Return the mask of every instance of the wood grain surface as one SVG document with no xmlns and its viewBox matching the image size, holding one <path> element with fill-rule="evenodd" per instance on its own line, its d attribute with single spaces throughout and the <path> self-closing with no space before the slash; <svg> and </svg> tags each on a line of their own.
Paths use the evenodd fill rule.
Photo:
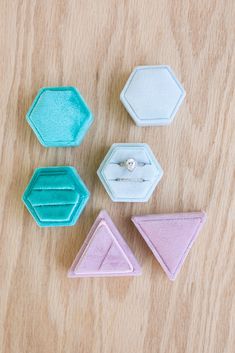
<svg viewBox="0 0 235 353">
<path fill-rule="evenodd" d="M 148 1 L 108 0 L 60 1 L 36 0 L 23 1 L 0 0 L 0 132 L 1 164 L 0 187 L 0 225 L 1 229 L 0 260 L 0 353 L 185 353 L 233 353 L 235 349 L 235 201 L 234 197 L 235 123 L 235 0 Z M 92 197 L 78 223 L 74 227 L 39 229 L 22 203 L 21 197 L 35 167 L 67 165 L 75 166 L 91 191 Z M 77 148 L 45 148 L 41 146 L 24 117 L 37 92 L 43 86 L 74 85 L 80 90 L 94 113 L 95 121 L 81 146 Z M 186 90 L 187 96 L 172 125 L 159 128 L 137 128 L 120 102 L 119 94 L 135 65 L 169 64 L 173 68 Z M 113 142 L 144 142 L 149 144 L 166 172 L 148 204 L 112 203 L 96 175 L 96 170 Z M 68 280 L 66 274 L 98 212 L 103 208 L 107 210 L 129 244 L 143 268 L 143 275 L 138 278 Z M 208 220 L 186 261 L 175 283 L 170 282 L 130 221 L 130 215 L 167 212 L 197 211 L 202 209 L 208 213 Z"/>
</svg>

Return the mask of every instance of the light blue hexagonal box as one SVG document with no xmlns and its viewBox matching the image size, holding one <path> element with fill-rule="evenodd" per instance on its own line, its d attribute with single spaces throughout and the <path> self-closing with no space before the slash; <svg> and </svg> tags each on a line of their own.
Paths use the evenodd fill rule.
<svg viewBox="0 0 235 353">
<path fill-rule="evenodd" d="M 22 198 L 24 203 L 38 225 L 42 227 L 46 227 L 71 226 L 75 224 L 83 210 L 88 200 L 90 195 L 89 191 L 77 172 L 75 168 L 67 166 L 60 166 L 56 167 L 37 168 L 34 173 L 26 189 Z"/>
<path fill-rule="evenodd" d="M 113 144 L 102 162 L 97 172 L 98 175 L 104 187 L 112 200 L 116 202 L 147 202 L 151 196 L 155 188 L 163 175 L 163 171 L 160 165 L 156 159 L 152 151 L 148 145 L 143 143 L 116 143 L 118 144 Z"/>
<path fill-rule="evenodd" d="M 133 119 L 137 126 L 156 126 L 169 125 L 174 118 L 185 96 L 185 92 L 183 87 L 170 67 L 165 65 L 160 65 L 158 66 L 140 66 L 135 68 L 129 78 L 120 96 L 120 99 L 127 110 Z"/>
<path fill-rule="evenodd" d="M 41 144 L 46 147 L 67 147 L 80 145 L 93 121 L 93 117 L 91 112 L 84 99 L 75 87 L 65 86 L 63 87 L 49 87 L 40 89 L 33 103 L 26 116 L 27 120 Z"/>
</svg>

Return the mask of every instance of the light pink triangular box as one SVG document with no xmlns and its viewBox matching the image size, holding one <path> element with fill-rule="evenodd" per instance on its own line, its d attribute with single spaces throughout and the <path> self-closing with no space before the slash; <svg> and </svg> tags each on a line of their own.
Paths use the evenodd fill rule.
<svg viewBox="0 0 235 353">
<path fill-rule="evenodd" d="M 206 217 L 205 212 L 191 212 L 187 213 L 183 213 L 139 216 L 132 217 L 132 220 L 149 247 L 167 275 L 170 280 L 174 280 L 179 272 L 187 255 L 189 252 L 201 228 L 205 221 Z"/>
<path fill-rule="evenodd" d="M 114 224 L 106 211 L 101 211 L 99 214 L 72 265 L 68 273 L 68 277 L 72 278 L 77 277 L 95 277 L 118 276 L 136 276 L 141 274 L 141 268 L 132 252 Z"/>
</svg>

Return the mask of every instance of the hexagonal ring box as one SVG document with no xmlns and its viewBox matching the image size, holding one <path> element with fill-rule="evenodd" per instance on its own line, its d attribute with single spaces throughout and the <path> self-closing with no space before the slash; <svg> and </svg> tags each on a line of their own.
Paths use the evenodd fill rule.
<svg viewBox="0 0 235 353">
<path fill-rule="evenodd" d="M 150 148 L 147 144 L 141 143 L 119 143 L 117 144 L 113 144 L 105 157 L 98 170 L 97 173 L 104 187 L 112 200 L 116 202 L 147 202 L 151 196 L 156 186 L 160 180 L 163 174 L 163 171 Z"/>
<path fill-rule="evenodd" d="M 185 96 L 185 92 L 183 87 L 170 67 L 166 65 L 160 65 L 158 66 L 140 66 L 135 68 L 129 78 L 121 93 L 120 98 L 121 101 L 133 119 L 137 126 L 154 126 L 169 125 L 174 118 Z"/>
<path fill-rule="evenodd" d="M 60 167 L 55 167 L 37 168 L 34 173 L 23 195 L 22 199 L 28 210 L 38 225 L 42 227 L 63 226 L 71 226 L 75 224 L 84 208 L 88 200 L 90 195 L 89 191 L 77 172 L 75 168 L 67 166 L 62 166 Z"/>
<path fill-rule="evenodd" d="M 40 89 L 35 99 L 26 116 L 27 120 L 41 144 L 46 147 L 62 147 L 77 146 L 81 143 L 93 121 L 93 117 L 91 112 L 84 99 L 75 87 L 66 86 L 68 87 L 49 87 Z"/>
</svg>

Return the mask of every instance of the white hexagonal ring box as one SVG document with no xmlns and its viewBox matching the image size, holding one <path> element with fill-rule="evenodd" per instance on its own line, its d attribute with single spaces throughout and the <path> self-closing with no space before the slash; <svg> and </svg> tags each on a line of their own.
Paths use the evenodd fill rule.
<svg viewBox="0 0 235 353">
<path fill-rule="evenodd" d="M 166 65 L 161 65 L 157 66 L 139 66 L 134 69 L 122 91 L 120 97 L 120 99 L 126 109 L 133 119 L 137 126 L 156 126 L 169 125 L 174 118 L 185 96 L 185 90 L 170 67 Z"/>
<path fill-rule="evenodd" d="M 101 164 L 97 172 L 98 175 L 104 187 L 112 200 L 116 202 L 147 202 L 151 196 L 155 188 L 163 175 L 163 171 L 160 165 L 156 159 L 152 151 L 148 145 L 143 143 L 117 143 L 112 145 L 110 149 Z"/>
</svg>

